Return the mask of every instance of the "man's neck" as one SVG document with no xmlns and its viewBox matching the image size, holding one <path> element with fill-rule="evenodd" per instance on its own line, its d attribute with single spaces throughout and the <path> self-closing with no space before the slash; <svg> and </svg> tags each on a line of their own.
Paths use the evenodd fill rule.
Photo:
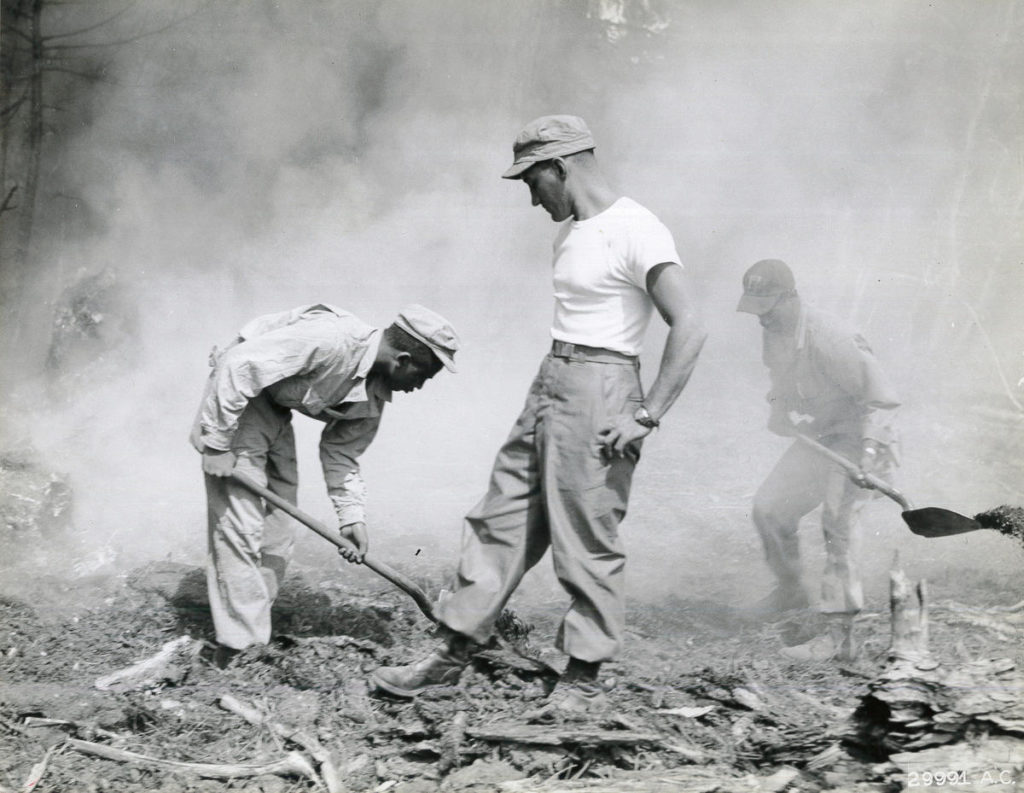
<svg viewBox="0 0 1024 793">
<path fill-rule="evenodd" d="M 573 208 L 573 218 L 578 221 L 589 219 L 605 211 L 615 203 L 622 196 L 602 178 L 592 178 L 577 186 L 572 204 Z"/>
</svg>

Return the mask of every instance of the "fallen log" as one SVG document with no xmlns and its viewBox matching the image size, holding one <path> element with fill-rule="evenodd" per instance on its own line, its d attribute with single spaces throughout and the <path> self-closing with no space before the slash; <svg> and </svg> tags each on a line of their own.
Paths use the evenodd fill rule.
<svg viewBox="0 0 1024 793">
<path fill-rule="evenodd" d="M 286 757 L 279 760 L 261 764 L 238 764 L 192 763 L 153 757 L 101 744 L 69 738 L 64 745 L 81 753 L 119 762 L 148 764 L 191 773 L 204 778 L 227 780 L 231 779 L 273 775 L 288 777 L 295 776 L 317 781 L 316 771 L 300 752 L 290 752 Z"/>
</svg>

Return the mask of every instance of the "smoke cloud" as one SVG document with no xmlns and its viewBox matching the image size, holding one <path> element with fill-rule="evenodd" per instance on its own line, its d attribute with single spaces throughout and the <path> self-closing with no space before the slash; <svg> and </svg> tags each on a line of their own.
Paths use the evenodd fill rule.
<svg viewBox="0 0 1024 793">
<path fill-rule="evenodd" d="M 1024 331 L 1016 296 L 1024 294 L 1021 149 L 1024 124 L 1024 19 L 1014 2 L 797 3 L 723 2 L 398 2 L 275 3 L 265 2 L 143 3 L 95 31 L 96 41 L 131 41 L 104 49 L 109 80 L 76 101 L 82 124 L 48 151 L 51 178 L 71 197 L 39 242 L 46 264 L 30 288 L 39 307 L 26 344 L 27 371 L 44 356 L 54 302 L 79 273 L 111 269 L 138 317 L 130 356 L 108 360 L 100 375 L 64 382 L 55 398 L 28 411 L 33 442 L 75 482 L 77 527 L 99 548 L 115 546 L 124 563 L 167 556 L 194 561 L 205 553 L 204 502 L 198 459 L 185 441 L 207 372 L 207 353 L 253 316 L 309 302 L 331 302 L 381 326 L 405 303 L 419 302 L 447 315 L 465 339 L 459 375 L 442 374 L 416 395 L 398 395 L 364 461 L 375 549 L 397 561 L 450 560 L 458 547 L 461 516 L 483 491 L 491 461 L 515 417 L 549 339 L 551 223 L 518 183 L 499 180 L 521 124 L 546 112 L 584 115 L 594 131 L 599 159 L 622 191 L 654 210 L 674 232 L 711 334 L 692 383 L 645 450 L 626 526 L 635 597 L 699 591 L 734 598 L 706 568 L 750 578 L 764 567 L 749 516 L 750 497 L 785 444 L 765 431 L 767 379 L 756 321 L 734 312 L 743 270 L 758 258 L 782 258 L 792 266 L 805 299 L 851 320 L 863 329 L 906 398 L 904 488 L 914 500 L 971 514 L 999 503 L 1021 503 L 1021 442 L 993 445 L 1003 433 L 989 422 L 1023 400 Z M 905 532 L 894 505 L 876 501 L 866 512 L 867 562 L 883 571 L 893 550 L 908 552 L 922 572 L 943 569 L 952 551 L 964 564 L 1020 566 L 994 536 L 923 542 Z M 317 423 L 298 418 L 302 506 L 316 515 L 330 515 L 316 459 Z M 664 333 L 656 319 L 644 358 L 645 380 L 653 379 Z M 805 530 L 813 558 L 816 530 Z"/>
</svg>

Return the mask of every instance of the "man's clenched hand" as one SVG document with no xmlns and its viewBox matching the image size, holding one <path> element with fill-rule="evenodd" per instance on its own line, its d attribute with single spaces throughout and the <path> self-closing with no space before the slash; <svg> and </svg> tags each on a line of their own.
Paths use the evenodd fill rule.
<svg viewBox="0 0 1024 793">
<path fill-rule="evenodd" d="M 341 527 L 340 531 L 341 537 L 348 540 L 355 546 L 355 550 L 344 548 L 339 548 L 339 554 L 343 556 L 347 561 L 354 563 L 361 563 L 368 549 L 368 534 L 364 522 L 356 522 L 351 524 Z"/>
<path fill-rule="evenodd" d="M 651 433 L 651 429 L 640 424 L 627 414 L 614 416 L 598 433 L 598 443 L 601 449 L 601 453 L 606 459 L 624 456 L 630 444 L 645 437 Z"/>
<path fill-rule="evenodd" d="M 205 474 L 217 477 L 230 477 L 233 471 L 236 463 L 236 455 L 230 451 L 219 450 L 206 447 L 203 451 L 202 467 Z"/>
</svg>

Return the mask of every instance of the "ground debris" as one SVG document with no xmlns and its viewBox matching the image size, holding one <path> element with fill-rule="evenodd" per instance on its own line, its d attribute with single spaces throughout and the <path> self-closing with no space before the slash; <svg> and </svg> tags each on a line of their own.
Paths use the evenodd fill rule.
<svg viewBox="0 0 1024 793">
<path fill-rule="evenodd" d="M 129 667 L 98 678 L 94 684 L 95 688 L 104 691 L 124 692 L 156 687 L 181 681 L 186 674 L 192 658 L 197 655 L 203 644 L 187 635 L 183 635 L 164 644 L 158 653 Z"/>
<path fill-rule="evenodd" d="M 466 736 L 482 740 L 500 742 L 508 742 L 559 747 L 569 745 L 602 746 L 650 744 L 659 744 L 663 737 L 660 733 L 623 730 L 598 729 L 591 727 L 545 727 L 514 722 L 512 723 L 495 723 L 480 727 L 467 727 Z"/>
<path fill-rule="evenodd" d="M 41 788 L 84 791 L 94 781 L 97 791 L 223 793 L 231 788 L 276 793 L 334 790 L 428 793 L 447 791 L 585 791 L 589 793 L 657 793 L 661 791 L 768 791 L 788 776 L 790 790 L 868 791 L 886 777 L 836 749 L 835 728 L 856 705 L 854 684 L 832 667 L 796 668 L 762 652 L 753 662 L 716 663 L 724 654 L 721 624 L 711 625 L 693 664 L 673 667 L 675 637 L 639 639 L 630 648 L 634 655 L 607 666 L 610 708 L 577 721 L 528 726 L 522 715 L 543 703 L 555 684 L 554 656 L 539 653 L 540 669 L 519 659 L 532 657 L 523 620 L 507 618 L 512 629 L 499 645 L 507 653 L 497 658 L 477 656 L 456 685 L 425 693 L 411 701 L 386 698 L 369 690 L 368 675 L 376 666 L 417 656 L 438 642 L 400 592 L 358 592 L 314 582 L 306 570 L 287 578 L 289 619 L 268 645 L 242 651 L 225 670 L 217 669 L 202 653 L 187 660 L 184 676 L 143 688 L 100 691 L 91 686 L 98 675 L 129 666 L 183 635 L 212 638 L 200 567 L 163 562 L 116 578 L 61 585 L 84 605 L 74 611 L 38 613 L 36 599 L 0 600 L 1 637 L 18 651 L 0 656 L 0 759 L 0 786 L 18 790 L 50 745 L 66 745 L 51 757 Z M 314 776 L 254 776 L 233 783 L 155 762 L 116 761 L 66 747 L 68 738 L 153 758 L 223 767 L 239 760 L 256 772 L 293 754 L 305 759 Z M 766 628 L 742 638 L 765 646 L 778 638 Z M 692 628 L 702 610 L 691 609 Z"/>
<path fill-rule="evenodd" d="M 1024 508 L 1013 506 L 1004 505 L 975 515 L 974 519 L 983 527 L 993 529 L 1024 544 Z"/>
</svg>

